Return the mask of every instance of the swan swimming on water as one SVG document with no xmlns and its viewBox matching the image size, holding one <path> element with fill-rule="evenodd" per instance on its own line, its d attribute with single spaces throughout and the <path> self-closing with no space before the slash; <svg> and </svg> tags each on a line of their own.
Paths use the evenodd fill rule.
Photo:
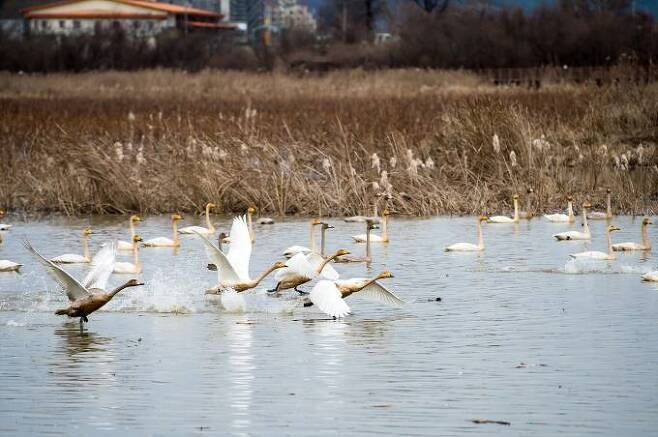
<svg viewBox="0 0 658 437">
<path fill-rule="evenodd" d="M 133 238 L 135 235 L 135 224 L 141 221 L 141 218 L 137 215 L 132 215 L 129 219 L 129 225 L 130 235 L 131 242 L 125 241 L 117 241 L 117 250 L 124 251 L 128 251 L 132 250 L 133 246 Z"/>
<path fill-rule="evenodd" d="M 141 237 L 137 234 L 133 236 L 133 262 L 115 262 L 114 264 L 113 273 L 120 273 L 137 274 L 142 272 L 142 266 L 141 262 L 139 258 L 139 242 L 143 241 Z"/>
<path fill-rule="evenodd" d="M 0 223 L 0 231 L 5 231 L 9 230 L 12 226 L 11 224 Z M 2 209 L 0 209 L 0 219 L 4 217 L 5 215 L 5 211 Z"/>
<path fill-rule="evenodd" d="M 177 231 L 181 234 L 192 234 L 196 233 L 203 234 L 215 234 L 215 228 L 212 223 L 210 217 L 210 210 L 216 207 L 216 205 L 212 203 L 207 203 L 205 210 L 205 219 L 207 227 L 197 226 L 191 226 L 183 227 Z"/>
<path fill-rule="evenodd" d="M 159 237 L 147 240 L 143 242 L 143 247 L 176 247 L 180 246 L 180 242 L 177 230 L 177 222 L 184 219 L 181 215 L 176 213 L 171 216 L 172 230 L 172 239 L 164 237 Z"/>
<path fill-rule="evenodd" d="M 315 226 L 321 225 L 323 222 L 316 218 L 310 222 L 309 234 L 310 248 L 304 246 L 296 245 L 291 246 L 285 249 L 282 253 L 283 256 L 287 258 L 291 258 L 298 253 L 310 253 L 315 251 Z"/>
<path fill-rule="evenodd" d="M 548 220 L 552 222 L 565 223 L 571 223 L 575 222 L 575 217 L 573 211 L 573 199 L 570 195 L 567 199 L 568 200 L 567 209 L 567 214 L 558 213 L 554 214 L 544 214 L 544 217 Z"/>
<path fill-rule="evenodd" d="M 611 224 L 607 228 L 607 232 L 608 252 L 594 251 L 589 251 L 572 254 L 570 254 L 570 257 L 576 259 L 584 259 L 582 258 L 597 260 L 612 260 L 617 259 L 612 247 L 611 233 L 621 229 Z"/>
<path fill-rule="evenodd" d="M 91 261 L 90 254 L 88 244 L 88 240 L 93 233 L 92 229 L 90 227 L 86 227 L 82 232 L 81 238 L 83 251 L 83 255 L 69 253 L 54 257 L 49 260 L 54 263 L 63 264 L 67 264 L 90 263 Z"/>
<path fill-rule="evenodd" d="M 481 224 L 489 219 L 486 215 L 483 215 L 478 218 L 477 224 L 478 238 L 478 244 L 466 243 L 467 242 L 453 244 L 445 248 L 445 251 L 467 251 L 465 252 L 481 251 L 485 249 L 483 238 Z"/>
<path fill-rule="evenodd" d="M 587 209 L 592 206 L 588 203 L 582 205 L 582 221 L 583 231 L 568 231 L 552 235 L 554 236 L 552 237 L 559 241 L 580 240 L 591 240 L 591 234 L 588 223 L 587 218 Z"/>
<path fill-rule="evenodd" d="M 369 235 L 370 242 L 376 242 L 387 243 L 389 242 L 388 223 L 390 213 L 388 209 L 385 209 L 382 214 L 381 224 L 382 226 L 382 231 L 381 235 Z M 352 236 L 355 243 L 365 243 L 368 239 L 368 234 L 359 234 Z"/>
<path fill-rule="evenodd" d="M 514 194 L 513 197 L 514 213 L 513 217 L 503 216 L 495 216 L 489 217 L 488 223 L 519 223 L 519 213 L 518 198 L 519 198 L 518 194 Z"/>
<path fill-rule="evenodd" d="M 0 272 L 19 272 L 21 267 L 24 265 L 5 259 L 0 259 Z M 0 233 L 0 243 L 4 242 L 3 241 L 2 233 Z"/>
<path fill-rule="evenodd" d="M 651 251 L 651 245 L 650 241 L 648 237 L 648 226 L 653 222 L 647 217 L 642 220 L 641 227 L 641 237 L 642 243 L 628 242 L 617 243 L 612 245 L 612 249 L 615 251 Z"/>
</svg>

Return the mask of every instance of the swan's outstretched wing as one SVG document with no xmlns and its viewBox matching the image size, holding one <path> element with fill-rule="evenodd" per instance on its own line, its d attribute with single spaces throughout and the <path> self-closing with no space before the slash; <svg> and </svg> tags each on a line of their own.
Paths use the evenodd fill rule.
<svg viewBox="0 0 658 437">
<path fill-rule="evenodd" d="M 116 254 L 116 247 L 114 243 L 110 243 L 103 246 L 103 247 L 93 258 L 91 262 L 93 267 L 83 280 L 82 285 L 87 289 L 98 289 L 105 290 L 109 279 L 113 271 Z"/>
<path fill-rule="evenodd" d="M 385 287 L 378 282 L 375 282 L 367 286 L 357 293 L 356 294 L 366 299 L 387 305 L 394 306 L 401 306 L 405 304 L 405 302 Z"/>
<path fill-rule="evenodd" d="M 205 246 L 207 255 L 210 261 L 217 266 L 218 278 L 219 282 L 234 283 L 240 281 L 240 278 L 233 267 L 226 255 L 221 251 L 204 235 L 197 233 L 195 233 Z"/>
<path fill-rule="evenodd" d="M 350 313 L 350 309 L 346 302 L 342 298 L 342 296 L 335 283 L 327 280 L 320 280 L 313 288 L 309 297 L 312 303 L 316 306 L 323 312 L 333 317 L 343 317 Z"/>
<path fill-rule="evenodd" d="M 278 269 L 275 275 L 275 279 L 280 282 L 292 276 L 301 276 L 310 279 L 317 277 L 317 272 L 307 260 L 306 256 L 302 253 L 298 253 L 285 262 L 287 267 Z"/>
<path fill-rule="evenodd" d="M 67 272 L 42 256 L 37 252 L 27 240 L 25 240 L 24 245 L 29 252 L 46 268 L 46 270 L 50 275 L 62 288 L 66 293 L 70 301 L 74 301 L 80 298 L 89 296 L 88 292 L 81 283 L 74 278 Z"/>
<path fill-rule="evenodd" d="M 313 252 L 306 255 L 306 259 L 316 274 L 320 266 L 325 260 L 318 254 Z M 340 277 L 338 273 L 330 264 L 326 264 L 320 273 L 320 275 L 327 279 L 332 280 L 338 280 Z"/>
<path fill-rule="evenodd" d="M 248 225 L 245 216 L 234 217 L 230 232 L 231 240 L 231 244 L 227 255 L 226 256 L 230 262 L 238 276 L 242 280 L 249 280 L 249 266 L 252 247 L 252 243 Z"/>
</svg>

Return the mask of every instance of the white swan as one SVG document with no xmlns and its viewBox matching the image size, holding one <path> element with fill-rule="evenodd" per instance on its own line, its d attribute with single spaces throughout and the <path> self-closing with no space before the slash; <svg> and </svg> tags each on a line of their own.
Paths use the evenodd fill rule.
<svg viewBox="0 0 658 437">
<path fill-rule="evenodd" d="M 5 231 L 9 230 L 12 226 L 11 224 L 0 223 L 0 231 Z M 0 209 L 0 219 L 4 217 L 5 215 L 5 211 L 2 209 Z"/>
<path fill-rule="evenodd" d="M 654 271 L 652 271 L 648 272 L 643 275 L 642 276 L 642 281 L 651 282 L 658 282 L 658 270 Z"/>
<path fill-rule="evenodd" d="M 488 223 L 519 223 L 519 215 L 518 198 L 519 198 L 518 194 L 514 194 L 513 196 L 514 214 L 512 218 L 505 216 L 495 216 L 489 217 Z"/>
<path fill-rule="evenodd" d="M 251 279 L 249 275 L 249 266 L 252 248 L 252 245 L 246 218 L 244 216 L 234 218 L 230 233 L 231 235 L 231 245 L 226 255 L 210 241 L 205 235 L 197 234 L 200 239 L 206 248 L 206 252 L 211 262 L 217 266 L 218 280 L 218 284 L 211 289 L 206 291 L 206 294 L 218 294 L 227 289 L 231 289 L 237 292 L 241 292 L 255 287 L 268 275 L 275 270 L 286 267 L 285 263 L 281 262 L 276 262 L 268 269 L 256 279 Z"/>
<path fill-rule="evenodd" d="M 388 209 L 385 209 L 382 214 L 382 218 L 381 222 L 382 226 L 382 231 L 381 235 L 370 235 L 370 242 L 374 242 L 389 243 L 388 222 L 390 213 Z M 359 234 L 352 236 L 355 243 L 365 243 L 368 239 L 368 234 Z"/>
<path fill-rule="evenodd" d="M 573 200 L 571 196 L 568 196 L 567 214 L 558 213 L 554 214 L 544 214 L 544 217 L 548 220 L 552 222 L 567 223 L 571 223 L 575 222 L 575 217 L 573 211 Z"/>
<path fill-rule="evenodd" d="M 139 258 L 139 247 L 138 243 L 144 240 L 137 234 L 133 236 L 133 262 L 115 262 L 114 264 L 113 273 L 128 274 L 137 274 L 142 272 L 142 266 L 141 262 Z"/>
<path fill-rule="evenodd" d="M 131 242 L 127 241 L 117 241 L 117 250 L 123 251 L 127 251 L 132 250 L 133 246 L 132 240 L 135 235 L 135 224 L 141 221 L 140 217 L 136 215 L 132 215 L 129 219 L 129 225 Z"/>
<path fill-rule="evenodd" d="M 613 216 L 611 206 L 611 191 L 609 188 L 606 190 L 607 194 L 606 203 L 607 207 L 606 208 L 606 212 L 598 212 L 594 211 L 589 213 L 588 218 L 592 220 L 597 220 L 612 219 Z"/>
<path fill-rule="evenodd" d="M 583 204 L 582 209 L 583 231 L 568 231 L 552 235 L 554 236 L 552 237 L 559 241 L 580 240 L 591 240 L 591 235 L 587 219 L 587 209 L 592 206 L 589 204 Z"/>
<path fill-rule="evenodd" d="M 83 255 L 75 254 L 65 254 L 49 259 L 54 263 L 63 264 L 86 263 L 90 263 L 91 261 L 88 244 L 89 236 L 93 234 L 92 228 L 88 227 L 83 230 L 82 235 L 82 241 Z"/>
<path fill-rule="evenodd" d="M 339 277 L 335 270 L 325 271 L 325 267 L 329 262 L 337 257 L 349 254 L 350 252 L 344 249 L 340 249 L 326 258 L 318 257 L 320 259 L 309 259 L 305 254 L 299 253 L 291 258 L 286 262 L 286 267 L 278 270 L 275 274 L 275 279 L 277 283 L 276 288 L 267 291 L 277 292 L 288 289 L 293 289 L 299 292 L 298 287 L 314 279 L 319 276 L 332 280 L 337 280 Z"/>
<path fill-rule="evenodd" d="M 643 218 L 641 225 L 641 237 L 642 243 L 629 242 L 617 243 L 612 245 L 612 249 L 615 251 L 650 251 L 652 246 L 648 237 L 648 225 L 652 224 L 652 221 L 648 218 Z"/>
<path fill-rule="evenodd" d="M 263 225 L 272 225 L 275 223 L 274 219 L 273 219 L 269 217 L 260 217 L 258 220 L 258 224 Z"/>
<path fill-rule="evenodd" d="M 478 240 L 478 244 L 466 243 L 456 243 L 449 246 L 445 248 L 445 251 L 468 251 L 466 252 L 480 251 L 484 250 L 484 244 L 481 224 L 489 219 L 484 215 L 478 218 L 477 222 Z"/>
<path fill-rule="evenodd" d="M 365 223 L 366 223 L 366 239 L 365 256 L 343 256 L 339 257 L 334 260 L 335 263 L 351 263 L 364 262 L 368 264 L 372 262 L 371 247 L 370 241 L 371 237 L 371 233 L 373 229 L 378 229 L 378 226 L 374 224 L 373 220 L 367 219 Z"/>
<path fill-rule="evenodd" d="M 594 251 L 589 251 L 572 254 L 570 254 L 570 257 L 576 259 L 582 259 L 582 258 L 598 260 L 613 260 L 617 258 L 612 248 L 611 233 L 621 229 L 611 224 L 607 229 L 608 252 Z"/>
<path fill-rule="evenodd" d="M 177 227 L 177 222 L 184 219 L 181 215 L 176 213 L 171 216 L 172 230 L 172 234 L 173 240 L 165 237 L 160 237 L 147 240 L 143 242 L 143 247 L 176 247 L 180 246 L 180 241 L 178 236 Z"/>
<path fill-rule="evenodd" d="M 346 280 L 333 281 L 327 280 L 320 280 L 313 288 L 309 295 L 309 301 L 304 302 L 304 306 L 316 305 L 321 311 L 330 316 L 335 318 L 347 316 L 351 311 L 344 299 L 353 294 L 356 293 L 365 298 L 380 303 L 393 306 L 400 306 L 404 304 L 404 301 L 378 282 L 379 279 L 390 278 L 394 276 L 389 272 L 383 272 L 372 278 L 368 279 L 364 278 L 354 278 Z"/>
<path fill-rule="evenodd" d="M 210 210 L 216 207 L 216 205 L 212 203 L 208 203 L 205 208 L 205 218 L 207 227 L 195 226 L 191 226 L 183 227 L 177 231 L 181 234 L 192 234 L 197 233 L 206 235 L 215 233 L 215 228 L 212 223 L 210 217 Z"/>
<path fill-rule="evenodd" d="M 0 260 L 0 272 L 18 272 L 23 265 L 21 264 L 16 263 L 12 261 L 4 259 L 5 260 Z M 2 233 L 0 233 L 0 242 L 1 244 L 3 240 L 2 236 Z"/>
<path fill-rule="evenodd" d="M 304 246 L 296 245 L 291 246 L 285 249 L 282 253 L 283 256 L 289 259 L 298 253 L 303 253 L 307 254 L 315 251 L 315 227 L 323 223 L 318 219 L 313 219 L 310 223 L 309 234 L 310 248 Z"/>
</svg>

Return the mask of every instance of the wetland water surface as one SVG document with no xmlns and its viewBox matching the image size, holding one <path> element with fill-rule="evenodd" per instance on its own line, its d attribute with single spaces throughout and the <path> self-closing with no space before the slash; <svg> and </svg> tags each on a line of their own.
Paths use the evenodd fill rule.
<svg viewBox="0 0 658 437">
<path fill-rule="evenodd" d="M 202 293 L 216 281 L 216 274 L 207 270 L 204 249 L 193 237 L 184 237 L 181 249 L 142 249 L 144 288 L 126 290 L 92 317 L 82 336 L 77 321 L 52 314 L 66 300 L 53 282 L 20 245 L 25 237 L 46 256 L 81 252 L 78 232 L 90 222 L 96 232 L 91 241 L 92 253 L 104 242 L 128 236 L 122 219 L 94 218 L 16 223 L 0 246 L 0 257 L 26 264 L 22 274 L 0 272 L 0 434 L 13 435 L 42 433 L 163 435 L 167 434 L 314 435 L 378 434 L 433 435 L 493 434 L 526 435 L 654 435 L 658 427 L 658 287 L 640 282 L 641 273 L 658 268 L 657 255 L 620 254 L 617 261 L 565 265 L 571 252 L 605 249 L 604 221 L 592 223 L 593 243 L 552 241 L 551 234 L 576 227 L 537 219 L 517 225 L 484 225 L 485 254 L 446 254 L 442 248 L 451 242 L 476 240 L 474 218 L 392 219 L 392 243 L 373 247 L 373 265 L 335 265 L 344 276 L 363 276 L 390 269 L 396 277 L 386 283 L 409 303 L 402 309 L 379 306 L 353 296 L 347 299 L 354 313 L 343 320 L 330 320 L 313 308 L 294 307 L 294 301 L 272 299 L 257 290 L 246 295 L 247 309 L 241 314 L 224 313 Z M 307 222 L 290 221 L 257 228 L 257 241 L 251 265 L 252 274 L 262 271 L 287 245 L 307 243 Z M 329 232 L 328 249 L 344 247 L 360 254 L 364 247 L 352 244 L 349 235 L 362 232 L 362 226 L 329 219 L 337 228 Z M 170 235 L 166 217 L 147 217 L 137 230 L 145 238 Z M 619 216 L 616 241 L 639 241 L 639 220 Z M 472 419 L 508 420 L 512 426 L 473 424 Z M 71 266 L 65 268 L 80 278 L 87 267 Z M 658 244 L 656 225 L 649 230 L 655 248 Z M 116 284 L 130 277 L 114 275 L 109 283 Z M 228 218 L 218 222 L 226 229 Z"/>
</svg>

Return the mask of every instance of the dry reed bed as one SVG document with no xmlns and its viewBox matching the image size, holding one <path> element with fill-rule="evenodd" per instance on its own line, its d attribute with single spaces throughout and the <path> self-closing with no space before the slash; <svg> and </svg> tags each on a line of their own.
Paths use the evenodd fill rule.
<svg viewBox="0 0 658 437">
<path fill-rule="evenodd" d="M 376 193 L 387 193 L 393 213 L 416 215 L 509 211 L 510 195 L 534 187 L 533 207 L 540 211 L 563 208 L 567 193 L 601 206 L 606 186 L 613 189 L 615 206 L 624 213 L 652 213 L 658 203 L 658 86 L 617 89 L 555 86 L 536 91 L 484 87 L 475 77 L 459 73 L 410 70 L 378 72 L 337 72 L 322 76 L 298 77 L 292 75 L 206 72 L 191 74 L 157 70 L 134 73 L 92 73 L 80 75 L 19 76 L 0 73 L 0 150 L 0 206 L 27 211 L 57 211 L 69 214 L 90 213 L 197 211 L 210 199 L 226 212 L 239 211 L 252 204 L 267 214 L 350 214 L 370 209 Z"/>
</svg>

